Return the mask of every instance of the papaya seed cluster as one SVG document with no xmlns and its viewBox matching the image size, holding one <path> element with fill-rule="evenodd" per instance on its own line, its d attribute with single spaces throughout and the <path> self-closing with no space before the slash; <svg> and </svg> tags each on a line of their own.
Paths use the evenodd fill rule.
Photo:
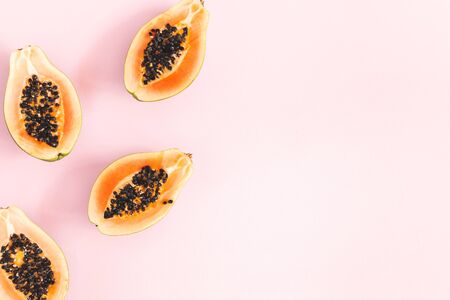
<svg viewBox="0 0 450 300">
<path fill-rule="evenodd" d="M 183 45 L 188 34 L 188 28 L 186 27 L 180 29 L 167 23 L 164 29 L 152 29 L 149 34 L 151 39 L 144 51 L 144 58 L 141 65 L 144 69 L 143 80 L 144 85 L 146 85 L 150 82 L 155 80 L 161 76 L 165 70 L 169 70 L 170 71 L 177 58 L 181 56 L 182 53 L 185 49 Z"/>
<path fill-rule="evenodd" d="M 60 106 L 60 97 L 58 87 L 50 81 L 40 81 L 37 75 L 32 75 L 32 77 L 27 80 L 27 85 L 23 88 L 20 105 L 21 113 L 24 118 L 25 129 L 27 134 L 39 141 L 43 142 L 52 147 L 55 148 L 59 145 L 58 136 L 58 124 L 55 115 Z"/>
<path fill-rule="evenodd" d="M 43 251 L 37 244 L 32 242 L 28 237 L 21 233 L 19 235 L 14 233 L 10 237 L 8 244 L 1 247 L 0 251 L 1 255 L 0 262 L 1 268 L 9 275 L 8 277 L 12 282 L 17 290 L 21 292 L 26 296 L 28 300 L 43 300 L 47 298 L 49 287 L 55 283 L 55 279 L 54 274 L 51 268 L 51 262 L 47 257 L 43 256 Z M 19 259 L 17 259 L 20 253 L 23 256 Z"/>
<path fill-rule="evenodd" d="M 132 215 L 132 214 L 145 211 L 150 204 L 156 202 L 159 198 L 162 185 L 167 182 L 168 176 L 164 169 L 154 170 L 149 166 L 144 166 L 140 171 L 133 175 L 131 182 L 127 184 L 118 191 L 113 191 L 113 198 L 111 199 L 109 207 L 107 207 L 104 213 L 104 217 L 106 220 L 115 216 Z"/>
</svg>

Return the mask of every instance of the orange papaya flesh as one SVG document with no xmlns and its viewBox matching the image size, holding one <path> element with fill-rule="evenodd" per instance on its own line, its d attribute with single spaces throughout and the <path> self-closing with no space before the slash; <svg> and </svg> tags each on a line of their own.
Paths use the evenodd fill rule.
<svg viewBox="0 0 450 300">
<path fill-rule="evenodd" d="M 191 84 L 197 76 L 202 66 L 206 48 L 206 33 L 208 22 L 208 13 L 201 0 L 183 0 L 176 5 L 143 26 L 135 37 L 130 47 L 126 58 L 124 75 L 126 88 L 135 98 L 141 101 L 156 101 L 168 98 L 179 93 Z"/>
<path fill-rule="evenodd" d="M 16 207 L 9 207 L 0 210 L 0 299 L 4 300 L 37 299 L 57 300 L 64 298 L 68 288 L 68 271 L 67 264 L 62 251 L 54 241 L 25 215 L 23 211 Z"/>
<path fill-rule="evenodd" d="M 98 177 L 93 187 L 89 202 L 89 217 L 91 222 L 95 224 L 102 233 L 110 235 L 119 235 L 128 234 L 140 231 L 156 223 L 166 215 L 175 202 L 180 191 L 191 174 L 192 166 L 191 156 L 176 149 L 170 149 L 159 152 L 133 154 L 122 158 L 109 165 Z"/>
<path fill-rule="evenodd" d="M 10 59 L 10 72 L 7 84 L 4 105 L 5 120 L 10 133 L 19 147 L 29 154 L 40 159 L 50 161 L 58 160 L 69 154 L 73 147 L 79 134 L 81 125 L 81 111 L 78 97 L 70 80 L 50 62 L 44 52 L 38 46 L 30 46 L 13 52 Z"/>
</svg>

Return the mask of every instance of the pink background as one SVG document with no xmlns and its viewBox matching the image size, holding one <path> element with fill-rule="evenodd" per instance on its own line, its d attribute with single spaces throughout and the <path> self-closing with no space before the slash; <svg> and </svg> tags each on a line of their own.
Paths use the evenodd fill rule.
<svg viewBox="0 0 450 300">
<path fill-rule="evenodd" d="M 31 1 L 3 1 L 0 5 L 0 90 L 4 90 L 10 51 L 28 44 L 40 45 L 55 64 L 72 78 L 81 98 L 84 122 L 80 139 L 71 155 L 58 163 L 45 163 L 30 157 L 16 147 L 1 120 L 0 133 L 0 206 L 19 205 L 61 245 L 69 261 L 71 281 L 67 300 L 146 299 L 188 300 L 235 299 L 337 299 L 341 300 L 420 299 L 450 299 L 450 2 L 446 0 L 362 0 L 206 1 L 211 14 L 206 61 L 202 71 L 192 87 L 166 102 L 139 103 L 126 93 L 122 82 L 123 64 L 127 48 L 140 26 L 177 1 L 173 0 L 125 0 Z M 145 232 L 123 237 L 103 237 L 87 219 L 87 200 L 95 178 L 108 163 L 128 153 L 177 147 L 194 155 L 194 173 L 168 217 Z"/>
</svg>

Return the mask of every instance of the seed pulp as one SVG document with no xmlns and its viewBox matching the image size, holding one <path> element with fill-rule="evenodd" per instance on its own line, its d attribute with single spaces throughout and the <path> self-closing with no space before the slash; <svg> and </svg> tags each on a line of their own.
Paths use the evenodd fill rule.
<svg viewBox="0 0 450 300">
<path fill-rule="evenodd" d="M 59 109 L 61 104 L 59 91 L 57 86 L 50 81 L 40 81 L 37 75 L 32 75 L 32 77 L 28 79 L 24 89 L 23 87 L 20 105 L 21 113 L 24 118 L 25 129 L 27 134 L 39 141 L 44 142 L 55 149 L 59 144 L 58 135 L 58 124 L 55 116 Z"/>
<path fill-rule="evenodd" d="M 168 176 L 164 169 L 154 170 L 149 166 L 144 166 L 139 172 L 133 175 L 131 183 L 127 184 L 117 192 L 118 191 L 113 191 L 113 198 L 111 199 L 109 207 L 107 207 L 104 213 L 104 218 L 107 219 L 117 216 L 130 215 L 146 210 L 149 205 L 157 201 L 163 184 L 167 182 Z"/>
<path fill-rule="evenodd" d="M 2 269 L 5 270 L 16 289 L 24 294 L 28 300 L 42 300 L 47 298 L 49 287 L 55 283 L 55 279 L 54 274 L 51 268 L 51 261 L 43 255 L 42 249 L 23 234 L 12 234 L 7 245 L 1 247 L 1 253 L 0 264 Z M 20 255 L 20 264 L 18 261 Z"/>
<path fill-rule="evenodd" d="M 151 39 L 144 51 L 144 58 L 141 65 L 144 69 L 144 72 L 142 80 L 145 86 L 150 82 L 155 80 L 160 77 L 165 70 L 172 70 L 174 64 L 177 58 L 181 56 L 182 53 L 185 49 L 183 45 L 188 34 L 188 30 L 187 26 L 180 29 L 167 23 L 164 29 L 152 29 L 149 34 Z"/>
</svg>

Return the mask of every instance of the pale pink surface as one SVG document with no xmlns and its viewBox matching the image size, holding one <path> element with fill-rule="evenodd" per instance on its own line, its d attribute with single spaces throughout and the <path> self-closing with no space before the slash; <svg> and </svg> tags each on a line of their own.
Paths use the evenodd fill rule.
<svg viewBox="0 0 450 300">
<path fill-rule="evenodd" d="M 126 93 L 122 84 L 123 60 L 135 32 L 148 20 L 177 1 L 173 0 L 67 1 L 3 1 L 0 5 L 0 87 L 3 91 L 8 71 L 8 52 L 30 43 L 42 46 L 52 61 L 70 76 L 80 94 L 84 115 L 83 131 L 72 155 L 57 163 L 45 163 L 30 157 L 17 148 L 2 123 L 0 127 L 0 206 L 18 205 L 58 241 L 68 259 L 71 279 L 68 300 L 146 299 L 182 300 L 239 299 L 311 299 L 315 300 L 450 299 L 450 50 L 450 1 L 361 0 L 207 1 L 211 13 L 206 60 L 201 74 L 192 86 L 171 100 L 157 103 L 139 103 Z M 175 146 L 194 154 L 194 173 L 170 214 L 156 226 L 138 234 L 122 237 L 102 236 L 87 219 L 87 200 L 97 174 L 111 161 L 128 153 L 163 149 Z"/>
</svg>

